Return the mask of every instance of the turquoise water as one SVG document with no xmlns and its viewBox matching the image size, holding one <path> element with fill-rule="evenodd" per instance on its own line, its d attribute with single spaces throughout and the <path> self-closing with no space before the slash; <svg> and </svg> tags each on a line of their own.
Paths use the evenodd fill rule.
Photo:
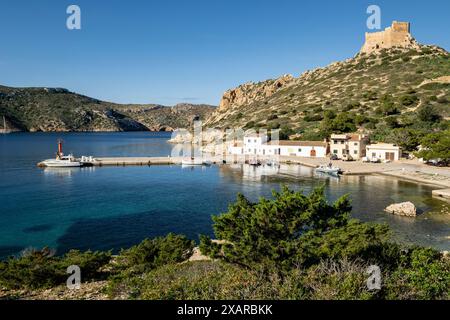
<svg viewBox="0 0 450 320">
<path fill-rule="evenodd" d="M 63 138 L 66 153 L 72 151 L 75 155 L 114 156 L 167 156 L 173 147 L 167 143 L 170 133 L 137 133 L 23 133 L 0 136 L 0 257 L 16 254 L 25 248 L 49 246 L 62 253 L 72 248 L 85 250 L 118 249 L 138 243 L 144 238 L 163 235 L 169 232 L 182 233 L 197 241 L 199 234 L 212 234 L 211 215 L 225 211 L 229 203 L 235 200 L 237 192 L 241 192 L 253 200 L 261 196 L 270 197 L 272 188 L 278 189 L 283 182 L 294 188 L 309 191 L 315 186 L 325 183 L 328 196 L 333 199 L 347 193 L 352 195 L 354 216 L 365 221 L 386 222 L 391 226 L 397 239 L 404 242 L 433 246 L 442 250 L 450 249 L 450 215 L 437 213 L 443 209 L 448 210 L 448 204 L 431 198 L 431 188 L 378 176 L 330 178 L 314 176 L 312 169 L 295 166 L 283 166 L 280 172 L 272 172 L 272 168 L 240 166 L 220 166 L 184 168 L 180 166 L 108 167 L 61 169 L 42 169 L 36 167 L 36 163 L 53 156 L 58 138 Z M 401 201 L 413 201 L 424 214 L 415 219 L 397 217 L 383 212 L 385 205 Z"/>
</svg>

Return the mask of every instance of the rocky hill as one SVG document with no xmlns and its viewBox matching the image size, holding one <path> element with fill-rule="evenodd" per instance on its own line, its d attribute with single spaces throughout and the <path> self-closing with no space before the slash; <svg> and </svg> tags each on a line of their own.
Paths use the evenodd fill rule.
<svg viewBox="0 0 450 320">
<path fill-rule="evenodd" d="M 341 62 L 335 62 L 326 67 L 305 72 L 296 78 L 288 74 L 277 79 L 245 84 L 225 92 L 219 107 L 206 121 L 205 126 L 220 128 L 233 127 L 256 128 L 280 128 L 286 131 L 291 138 L 306 139 L 321 139 L 328 133 L 326 129 L 332 119 L 340 117 L 343 121 L 352 122 L 347 131 L 359 130 L 372 131 L 398 126 L 407 126 L 416 122 L 418 111 L 425 107 L 439 114 L 439 118 L 444 121 L 450 116 L 450 56 L 447 51 L 436 46 L 426 46 L 418 44 L 414 39 L 408 36 L 406 45 L 378 49 L 373 37 L 370 38 L 373 49 L 368 52 L 360 52 L 354 57 Z M 337 131 L 346 131 L 341 128 Z"/>
<path fill-rule="evenodd" d="M 33 132 L 40 131 L 46 132 L 55 131 L 171 131 L 177 128 L 188 127 L 194 118 L 204 119 L 214 110 L 214 106 L 204 105 L 181 104 L 171 107 L 150 104 L 146 105 L 123 105 L 98 100 L 71 92 L 66 89 L 56 88 L 15 88 L 0 86 L 0 118 L 5 117 L 8 129 Z"/>
</svg>

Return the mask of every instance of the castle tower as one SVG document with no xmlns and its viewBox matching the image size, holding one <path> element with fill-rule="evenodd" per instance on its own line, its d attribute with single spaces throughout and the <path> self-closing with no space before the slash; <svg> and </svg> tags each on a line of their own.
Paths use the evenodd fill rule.
<svg viewBox="0 0 450 320">
<path fill-rule="evenodd" d="M 360 52 L 363 53 L 369 53 L 379 51 L 383 49 L 388 49 L 393 47 L 410 48 L 417 48 L 418 44 L 410 34 L 410 22 L 403 22 L 393 21 L 392 25 L 384 30 L 384 31 L 369 33 L 366 32 L 365 37 L 365 43 Z"/>
</svg>

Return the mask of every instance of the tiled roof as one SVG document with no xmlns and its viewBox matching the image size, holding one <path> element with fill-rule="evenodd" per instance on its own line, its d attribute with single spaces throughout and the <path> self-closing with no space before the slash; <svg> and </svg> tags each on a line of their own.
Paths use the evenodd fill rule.
<svg viewBox="0 0 450 320">
<path fill-rule="evenodd" d="M 366 136 L 358 134 L 350 134 L 349 137 L 350 137 L 350 141 L 360 141 L 368 137 L 366 137 Z"/>
<path fill-rule="evenodd" d="M 343 140 L 341 139 L 352 141 L 360 141 L 368 137 L 362 134 L 332 134 L 331 137 L 331 139 L 338 140 Z"/>
</svg>

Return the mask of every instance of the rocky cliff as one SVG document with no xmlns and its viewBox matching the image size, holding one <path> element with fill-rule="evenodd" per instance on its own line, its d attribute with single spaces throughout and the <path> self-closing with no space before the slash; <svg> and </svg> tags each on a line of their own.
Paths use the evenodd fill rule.
<svg viewBox="0 0 450 320">
<path fill-rule="evenodd" d="M 34 132 L 39 131 L 47 132 L 54 131 L 171 131 L 177 128 L 183 128 L 189 126 L 195 118 L 203 119 L 215 109 L 213 106 L 203 105 L 182 104 L 171 107 L 150 104 L 144 105 L 125 105 L 106 102 L 81 95 L 59 88 L 15 88 L 0 86 L 0 120 L 5 116 L 8 129 Z M 3 128 L 3 120 L 1 124 Z"/>
</svg>

